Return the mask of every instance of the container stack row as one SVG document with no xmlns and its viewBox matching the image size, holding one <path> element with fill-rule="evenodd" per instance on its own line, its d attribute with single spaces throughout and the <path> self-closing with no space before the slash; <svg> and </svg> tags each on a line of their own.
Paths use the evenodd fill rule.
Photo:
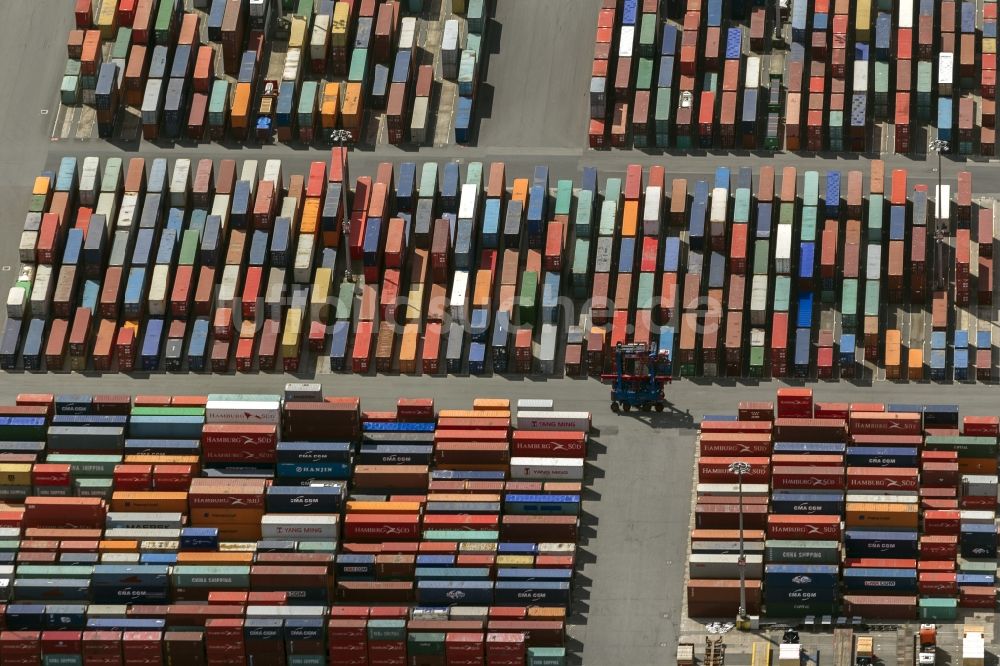
<svg viewBox="0 0 1000 666">
<path fill-rule="evenodd" d="M 63 104 L 90 104 L 96 106 L 100 137 L 111 137 L 126 106 L 140 111 L 142 134 L 146 140 L 188 138 L 194 140 L 246 139 L 312 142 L 336 129 L 346 129 L 361 142 L 368 115 L 386 113 L 391 144 L 425 140 L 434 72 L 430 64 L 419 67 L 416 47 L 420 24 L 415 16 L 402 16 L 404 11 L 419 12 L 422 3 L 368 0 L 360 3 L 300 0 L 290 9 L 271 1 L 214 0 L 187 11 L 182 0 L 138 0 L 134 2 L 103 1 L 95 14 L 88 0 L 77 2 L 76 23 L 68 38 L 69 59 L 61 91 Z M 485 0 L 473 0 L 468 8 L 468 25 L 485 26 Z M 287 20 L 288 30 L 281 43 L 273 38 L 280 20 Z M 478 69 L 471 67 L 465 76 L 473 90 Z M 480 51 L 470 39 L 471 59 L 474 63 Z"/>
<path fill-rule="evenodd" d="M 852 151 L 885 150 L 903 154 L 924 151 L 911 137 L 926 125 L 960 155 L 995 155 L 996 6 L 966 1 L 938 3 L 927 0 L 897 2 L 797 0 L 782 9 L 782 33 L 775 42 L 772 12 L 757 6 L 747 16 L 742 5 L 728 5 L 720 0 L 690 0 L 671 16 L 660 16 L 658 3 L 606 1 L 600 9 L 590 83 L 590 147 L 601 148 L 755 149 L 799 151 Z M 885 136 L 869 131 L 875 123 L 883 123 Z"/>
<path fill-rule="evenodd" d="M 738 603 L 739 514 L 743 516 L 749 613 L 776 618 L 833 615 L 859 616 L 871 620 L 901 619 L 954 620 L 961 609 L 992 608 L 996 602 L 998 417 L 960 416 L 957 405 L 906 405 L 815 403 L 810 389 L 780 389 L 775 410 L 773 403 L 741 403 L 736 415 L 706 417 L 701 426 L 697 467 L 698 475 L 687 592 L 689 617 L 732 616 Z M 746 463 L 740 480 L 731 464 L 735 462 Z"/>
<path fill-rule="evenodd" d="M 670 353 L 680 376 L 850 377 L 860 369 L 858 350 L 891 379 L 989 379 L 993 374 L 989 332 L 954 327 L 949 311 L 992 304 L 993 211 L 973 206 L 970 174 L 959 172 L 954 197 L 947 183 L 930 191 L 874 160 L 870 172 L 828 172 L 762 169 L 718 169 L 711 180 L 668 179 L 663 167 L 628 166 L 624 178 L 608 178 L 599 193 L 597 170 L 585 168 L 579 181 L 551 180 L 546 166 L 510 181 L 504 163 L 454 163 L 381 163 L 374 176 L 356 176 L 348 198 L 346 149 L 334 148 L 328 162 L 311 162 L 306 174 L 283 174 L 280 160 L 246 162 L 199 160 L 65 158 L 35 181 L 19 242 L 21 273 L 9 293 L 0 360 L 6 369 L 47 370 L 150 371 L 296 371 L 302 363 L 328 362 L 332 372 L 604 374 L 618 342 L 648 344 Z M 954 218 L 954 263 L 935 264 L 930 227 Z M 884 315 L 897 306 L 928 314 L 929 326 L 902 339 L 903 323 Z"/>
<path fill-rule="evenodd" d="M 269 655 L 278 661 L 399 666 L 424 660 L 454 666 L 565 665 L 565 627 L 573 574 L 590 414 L 554 411 L 551 400 L 520 401 L 516 414 L 505 399 L 475 399 L 472 410 L 436 410 L 432 399 L 400 399 L 394 412 L 361 411 L 358 398 L 323 397 L 320 384 L 289 384 L 282 395 L 135 396 L 19 395 L 16 405 L 0 407 L 0 461 L 5 512 L 0 543 L 5 625 L 0 650 L 7 660 L 93 652 L 126 664 L 182 658 L 221 666 Z"/>
<path fill-rule="evenodd" d="M 460 8 L 465 15 L 465 22 L 455 19 L 450 19 L 445 22 L 441 48 L 442 70 L 444 79 L 457 83 L 458 93 L 455 110 L 454 136 L 456 143 L 470 143 L 474 116 L 479 74 L 484 55 L 484 46 L 488 21 L 487 4 L 486 0 L 468 0 L 467 7 L 453 7 L 457 14 Z M 416 115 L 419 105 L 424 107 L 428 103 L 419 103 L 419 97 L 413 108 Z M 465 0 L 461 0 L 455 4 L 466 5 Z"/>
</svg>

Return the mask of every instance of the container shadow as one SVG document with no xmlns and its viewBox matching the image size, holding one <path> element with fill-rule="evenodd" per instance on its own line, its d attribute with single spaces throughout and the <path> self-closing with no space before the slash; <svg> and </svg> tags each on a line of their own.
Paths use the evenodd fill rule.
<svg viewBox="0 0 1000 666">
<path fill-rule="evenodd" d="M 602 497 L 601 493 L 588 487 L 584 487 L 581 498 L 584 501 L 600 501 Z"/>
<path fill-rule="evenodd" d="M 475 101 L 468 146 L 473 147 L 478 146 L 482 119 L 492 117 L 495 94 L 495 87 L 487 82 L 491 55 L 500 54 L 500 44 L 504 25 L 490 15 L 485 22 L 485 47 L 483 51 L 483 59 L 479 64 L 478 81 L 475 92 Z M 493 13 L 491 8 L 488 13 Z"/>
<path fill-rule="evenodd" d="M 588 461 L 585 464 L 584 471 L 585 483 L 596 479 L 602 479 L 606 477 L 605 471 L 601 468 Z"/>
<path fill-rule="evenodd" d="M 596 440 L 591 438 L 587 444 L 588 453 L 587 454 L 587 460 L 592 460 L 599 456 L 607 453 L 607 446 Z"/>
</svg>

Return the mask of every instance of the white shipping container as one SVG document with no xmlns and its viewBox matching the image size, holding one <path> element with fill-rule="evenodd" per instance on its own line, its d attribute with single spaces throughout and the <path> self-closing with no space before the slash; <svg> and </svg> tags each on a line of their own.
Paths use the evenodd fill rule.
<svg viewBox="0 0 1000 666">
<path fill-rule="evenodd" d="M 873 494 L 866 491 L 848 491 L 846 497 L 846 502 L 857 503 L 875 503 L 882 504 L 886 503 L 909 504 L 917 504 L 919 500 L 918 494 L 913 492 L 903 495 L 899 495 Z"/>
<path fill-rule="evenodd" d="M 26 292 L 24 288 L 15 285 L 9 290 L 6 305 L 6 310 L 8 318 L 21 319 L 27 314 L 26 309 L 26 305 L 28 301 Z"/>
<path fill-rule="evenodd" d="M 221 230 L 225 231 L 228 227 L 230 205 L 231 199 L 230 195 L 222 195 L 216 194 L 213 199 L 210 215 L 214 215 L 221 218 Z"/>
<path fill-rule="evenodd" d="M 512 457 L 510 461 L 510 472 L 512 480 L 542 480 L 583 481 L 584 460 L 580 458 Z"/>
<path fill-rule="evenodd" d="M 633 54 L 633 47 L 635 35 L 635 26 L 622 26 L 620 31 L 619 40 L 619 47 L 618 54 L 619 58 L 630 58 Z"/>
<path fill-rule="evenodd" d="M 155 126 L 159 124 L 160 113 L 163 105 L 163 98 L 165 90 L 164 84 L 162 79 L 149 78 L 146 83 L 140 109 L 141 122 L 145 125 Z"/>
<path fill-rule="evenodd" d="M 866 268 L 866 280 L 874 281 L 878 281 L 881 275 L 882 257 L 882 248 L 881 244 L 873 244 L 868 245 L 867 251 Z"/>
<path fill-rule="evenodd" d="M 99 194 L 96 207 L 94 213 L 100 215 L 104 215 L 106 221 L 115 220 L 118 207 L 118 198 L 116 193 L 108 192 L 103 192 Z"/>
<path fill-rule="evenodd" d="M 555 356 L 557 344 L 557 340 L 558 326 L 550 323 L 544 323 L 541 328 L 540 340 L 537 353 L 538 368 L 540 373 L 544 375 L 550 375 L 554 373 L 555 369 Z"/>
<path fill-rule="evenodd" d="M 692 553 L 689 557 L 689 573 L 691 579 L 732 579 L 739 578 L 739 554 Z M 760 580 L 763 576 L 763 554 L 745 554 L 745 571 L 747 578 Z"/>
<path fill-rule="evenodd" d="M 962 475 L 962 496 L 989 497 L 997 497 L 998 477 L 995 475 Z"/>
<path fill-rule="evenodd" d="M 85 206 L 93 207 L 96 201 L 99 183 L 99 158 L 94 156 L 85 157 L 82 163 L 79 190 L 80 203 Z"/>
<path fill-rule="evenodd" d="M 265 514 L 261 519 L 262 538 L 267 539 L 275 539 L 305 541 L 336 541 L 338 537 L 338 516 L 331 514 Z"/>
<path fill-rule="evenodd" d="M 777 233 L 775 251 L 775 270 L 778 275 L 790 275 L 791 271 L 792 231 L 792 225 L 788 224 L 779 224 L 777 227 Z"/>
<path fill-rule="evenodd" d="M 698 483 L 696 486 L 696 493 L 697 497 L 736 497 L 740 492 L 739 484 L 734 483 L 730 484 L 726 483 Z M 744 483 L 742 489 L 743 495 L 749 497 L 768 496 L 770 490 L 768 484 L 748 484 Z"/>
<path fill-rule="evenodd" d="M 19 243 L 19 261 L 26 263 L 35 263 L 36 259 L 36 250 L 39 232 L 35 231 L 22 231 Z"/>
<path fill-rule="evenodd" d="M 990 525 L 995 522 L 996 517 L 994 511 L 974 510 L 960 510 L 960 521 L 964 524 L 979 524 Z"/>
<path fill-rule="evenodd" d="M 417 23 L 415 17 L 405 17 L 401 20 L 399 41 L 397 48 L 403 50 L 413 49 L 416 43 Z"/>
<path fill-rule="evenodd" d="M 101 558 L 101 564 L 135 564 L 140 562 L 140 553 L 102 553 Z M 166 543 L 163 541 L 154 541 L 150 540 L 154 543 Z"/>
<path fill-rule="evenodd" d="M 947 94 L 951 94 L 954 77 L 954 54 L 949 52 L 941 52 L 938 57 L 938 83 L 939 93 Z"/>
<path fill-rule="evenodd" d="M 313 19 L 314 22 L 310 38 L 310 57 L 312 60 L 325 62 L 327 57 L 327 50 L 330 28 L 331 16 L 323 14 L 316 14 Z"/>
<path fill-rule="evenodd" d="M 315 250 L 315 236 L 311 234 L 302 234 L 297 239 L 295 259 L 293 266 L 293 281 L 296 283 L 306 285 L 310 284 L 312 275 Z"/>
<path fill-rule="evenodd" d="M 179 529 L 183 527 L 184 521 L 183 513 L 175 512 L 107 512 L 105 528 L 157 529 Z"/>
<path fill-rule="evenodd" d="M 418 145 L 425 143 L 427 139 L 428 98 L 424 97 L 414 97 L 410 127 L 410 141 Z"/>
<path fill-rule="evenodd" d="M 982 634 L 977 632 L 968 632 L 963 636 L 962 643 L 962 666 L 983 666 L 985 653 L 985 642 Z"/>
<path fill-rule="evenodd" d="M 109 540 L 172 540 L 180 538 L 181 529 L 147 528 L 136 528 L 117 527 L 113 528 L 106 528 L 104 533 L 103 538 Z"/>
<path fill-rule="evenodd" d="M 180 158 L 175 161 L 169 188 L 170 198 L 170 206 L 180 208 L 184 208 L 187 203 L 187 199 L 190 188 L 190 159 L 184 158 Z"/>
<path fill-rule="evenodd" d="M 457 65 L 460 46 L 460 26 L 458 20 L 454 19 L 447 19 L 445 23 L 441 44 L 441 53 L 442 57 L 447 63 Z"/>
<path fill-rule="evenodd" d="M 47 318 L 49 314 L 49 304 L 52 298 L 52 294 L 54 290 L 55 282 L 52 278 L 53 272 L 52 266 L 47 264 L 41 264 L 36 267 L 35 279 L 32 285 L 30 297 L 30 311 L 34 317 L 38 317 Z"/>
<path fill-rule="evenodd" d="M 118 216 L 115 222 L 115 229 L 131 230 L 137 225 L 138 221 L 136 214 L 138 210 L 138 193 L 130 193 L 123 196 L 119 211 Z"/>
<path fill-rule="evenodd" d="M 282 81 L 289 82 L 298 82 L 301 69 L 301 49 L 295 48 L 289 48 L 286 54 L 282 76 Z"/>
<path fill-rule="evenodd" d="M 244 160 L 241 168 L 239 180 L 245 180 L 250 182 L 251 186 L 251 193 L 255 193 L 256 183 L 258 176 L 258 169 L 259 165 L 258 160 L 254 159 Z"/>
<path fill-rule="evenodd" d="M 263 178 L 262 176 L 261 181 L 269 181 L 273 183 L 276 190 L 280 192 L 283 187 L 282 168 L 282 164 L 280 159 L 268 159 L 265 163 Z"/>
<path fill-rule="evenodd" d="M 591 413 L 584 411 L 519 411 L 516 418 L 516 427 L 525 430 L 545 431 L 552 430 L 572 430 L 589 432 L 591 424 Z"/>
<path fill-rule="evenodd" d="M 519 399 L 516 404 L 516 408 L 518 412 L 523 411 L 552 411 L 554 408 L 554 401 L 551 399 Z"/>
<path fill-rule="evenodd" d="M 287 402 L 323 402 L 322 388 L 322 384 L 318 383 L 290 382 L 284 386 L 283 399 Z"/>
<path fill-rule="evenodd" d="M 935 185 L 935 202 L 934 209 L 935 217 L 939 220 L 950 220 L 950 204 L 951 202 L 950 187 L 947 183 L 940 186 Z"/>
<path fill-rule="evenodd" d="M 236 424 L 247 423 L 271 425 L 276 425 L 280 423 L 280 400 L 214 400 L 210 399 L 206 402 L 205 415 L 206 423 L 215 424 Z"/>
<path fill-rule="evenodd" d="M 295 605 L 287 606 L 265 605 L 248 605 L 246 608 L 246 617 L 277 619 L 294 618 L 316 618 L 323 617 L 326 612 L 326 606 L 313 606 Z"/>
<path fill-rule="evenodd" d="M 577 547 L 575 543 L 559 542 L 538 543 L 538 553 L 541 555 L 567 556 L 571 556 L 576 553 Z"/>
<path fill-rule="evenodd" d="M 858 93 L 868 93 L 868 71 L 869 63 L 866 61 L 855 61 L 853 72 L 853 92 Z"/>
<path fill-rule="evenodd" d="M 761 326 L 766 325 L 767 305 L 769 284 L 767 275 L 754 275 L 752 279 L 751 288 L 750 307 L 752 324 Z"/>
<path fill-rule="evenodd" d="M 710 219 L 711 223 L 725 223 L 728 206 L 728 191 L 726 188 L 718 187 L 712 190 L 711 200 Z"/>
<path fill-rule="evenodd" d="M 167 306 L 169 298 L 169 290 L 171 269 L 170 265 L 156 264 L 153 269 L 150 285 L 148 306 L 150 315 L 157 316 L 166 316 Z"/>
<path fill-rule="evenodd" d="M 898 27 L 913 29 L 913 0 L 895 0 L 898 7 Z"/>
<path fill-rule="evenodd" d="M 647 236 L 658 236 L 660 228 L 663 203 L 663 191 L 661 186 L 647 186 L 645 193 L 643 216 L 643 234 Z"/>
<path fill-rule="evenodd" d="M 449 305 L 450 314 L 453 320 L 462 323 L 467 323 L 469 296 L 468 290 L 469 282 L 469 272 L 462 270 L 456 270 L 454 274 Z"/>
<path fill-rule="evenodd" d="M 291 197 L 284 197 L 282 200 L 281 211 L 279 216 L 287 218 L 291 221 L 292 234 L 291 238 L 295 238 L 294 229 L 298 226 L 297 203 L 297 198 Z"/>
<path fill-rule="evenodd" d="M 752 328 L 750 332 L 750 341 L 751 347 L 763 347 L 766 342 L 766 331 L 761 328 Z"/>
<path fill-rule="evenodd" d="M 759 56 L 750 56 L 747 60 L 744 85 L 745 89 L 754 89 L 760 87 L 761 66 L 761 60 Z"/>
<path fill-rule="evenodd" d="M 235 307 L 234 302 L 238 290 L 240 286 L 239 281 L 241 267 L 237 265 L 226 265 L 224 268 L 218 291 L 217 300 L 217 307 L 226 307 L 230 308 Z"/>
<path fill-rule="evenodd" d="M 479 186 L 472 184 L 464 184 L 461 190 L 458 219 L 466 219 L 475 220 L 478 207 Z"/>
</svg>

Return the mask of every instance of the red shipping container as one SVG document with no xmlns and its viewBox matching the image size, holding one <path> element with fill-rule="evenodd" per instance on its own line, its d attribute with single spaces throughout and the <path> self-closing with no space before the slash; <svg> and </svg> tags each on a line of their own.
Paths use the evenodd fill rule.
<svg viewBox="0 0 1000 666">
<path fill-rule="evenodd" d="M 699 439 L 699 452 L 702 457 L 747 456 L 769 456 L 773 448 L 771 434 L 761 433 L 706 433 L 702 432 Z"/>
<path fill-rule="evenodd" d="M 959 533 L 961 520 L 959 511 L 949 511 L 931 510 L 924 512 L 924 524 L 923 531 L 925 535 L 956 535 Z"/>
<path fill-rule="evenodd" d="M 698 478 L 700 483 L 736 483 L 738 479 L 737 475 L 729 470 L 729 465 L 734 461 L 728 457 L 702 457 L 698 462 Z M 742 476 L 744 483 L 767 483 L 771 475 L 770 459 L 766 457 L 747 457 L 742 459 L 750 466 L 750 470 Z"/>
<path fill-rule="evenodd" d="M 929 572 L 922 572 L 918 574 L 918 590 L 920 594 L 937 597 L 953 597 L 958 594 L 957 575 L 953 573 Z"/>
<path fill-rule="evenodd" d="M 847 490 L 887 490 L 902 491 L 917 490 L 919 486 L 919 473 L 917 468 L 895 468 L 847 467 Z"/>
<path fill-rule="evenodd" d="M 786 418 L 813 418 L 813 393 L 811 389 L 803 388 L 779 388 L 777 392 L 777 416 L 779 419 Z"/>
<path fill-rule="evenodd" d="M 839 516 L 816 515 L 808 516 L 770 514 L 767 519 L 767 534 L 769 539 L 814 540 L 839 540 L 841 536 L 841 525 Z"/>
<path fill-rule="evenodd" d="M 922 435 L 922 418 L 920 414 L 904 413 L 892 413 L 868 411 L 854 411 L 853 404 L 849 421 L 849 430 L 851 434 L 902 435 Z"/>
<path fill-rule="evenodd" d="M 275 459 L 275 449 L 277 442 L 277 427 L 272 425 L 238 424 L 207 424 L 203 427 L 201 440 L 203 456 L 206 461 L 235 461 L 273 463 Z"/>
<path fill-rule="evenodd" d="M 771 481 L 773 489 L 780 490 L 823 489 L 839 490 L 845 488 L 845 472 L 843 467 L 808 467 L 774 466 Z"/>
</svg>

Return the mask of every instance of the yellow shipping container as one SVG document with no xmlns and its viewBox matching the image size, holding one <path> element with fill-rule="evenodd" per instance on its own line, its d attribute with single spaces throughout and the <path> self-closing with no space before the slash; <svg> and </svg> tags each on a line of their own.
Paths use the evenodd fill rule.
<svg viewBox="0 0 1000 666">
<path fill-rule="evenodd" d="M 996 54 L 996 48 L 997 38 L 986 38 L 984 37 L 981 42 L 982 46 L 982 52 L 985 54 Z"/>
<path fill-rule="evenodd" d="M 452 0 L 452 12 L 456 14 L 462 14 L 466 12 L 466 0 Z"/>
<path fill-rule="evenodd" d="M 510 567 L 529 568 L 534 566 L 534 557 L 529 555 L 498 555 L 496 559 L 496 565 L 499 567 Z"/>
<path fill-rule="evenodd" d="M 399 354 L 399 362 L 400 372 L 407 374 L 414 374 L 417 370 L 417 353 L 419 338 L 420 337 L 418 324 L 414 323 L 408 323 L 404 327 Z"/>
<path fill-rule="evenodd" d="M 39 176 L 35 178 L 32 193 L 34 195 L 46 195 L 49 193 L 50 185 L 50 179 L 46 176 Z"/>
<path fill-rule="evenodd" d="M 423 304 L 424 298 L 424 284 L 417 284 L 411 286 L 408 292 L 405 316 L 405 321 L 410 322 L 420 322 L 422 317 Z"/>
<path fill-rule="evenodd" d="M 299 228 L 299 232 L 305 234 L 315 234 L 318 229 L 321 201 L 318 197 L 307 197 L 304 201 Z"/>
<path fill-rule="evenodd" d="M 427 501 L 442 502 L 471 502 L 496 503 L 501 501 L 501 495 L 497 493 L 429 493 L 427 496 Z"/>
<path fill-rule="evenodd" d="M 637 231 L 639 208 L 639 201 L 626 201 L 624 204 L 621 231 L 621 237 L 636 237 Z"/>
<path fill-rule="evenodd" d="M 306 18 L 296 16 L 291 19 L 288 46 L 289 49 L 297 48 L 300 49 L 304 47 L 308 23 Z"/>
<path fill-rule="evenodd" d="M 889 503 L 870 503 L 848 502 L 846 506 L 846 524 L 849 528 L 869 526 L 906 528 L 917 528 L 919 517 L 917 504 Z"/>
<path fill-rule="evenodd" d="M 337 127 L 338 121 L 340 89 L 340 84 L 336 82 L 328 83 L 324 86 L 321 108 L 321 124 L 324 129 L 333 129 Z"/>
<path fill-rule="evenodd" d="M 100 34 L 102 41 L 110 41 L 116 39 L 117 27 L 117 10 L 118 0 L 102 0 L 95 22 Z"/>
<path fill-rule="evenodd" d="M 908 377 L 910 381 L 920 381 L 924 379 L 923 356 L 922 349 L 914 348 L 909 350 L 908 359 Z"/>
<path fill-rule="evenodd" d="M 299 345 L 301 337 L 302 319 L 303 321 L 302 311 L 297 308 L 290 308 L 287 313 L 282 335 L 281 344 L 283 357 L 299 357 Z"/>
<path fill-rule="evenodd" d="M 511 414 L 509 410 L 464 410 L 448 409 L 439 411 L 439 418 L 510 418 Z"/>
<path fill-rule="evenodd" d="M 341 125 L 346 129 L 358 131 L 360 128 L 363 112 L 363 100 L 362 98 L 363 92 L 361 84 L 356 82 L 346 84 L 343 103 L 341 109 Z"/>
<path fill-rule="evenodd" d="M 347 502 L 347 513 L 372 514 L 416 514 L 420 513 L 421 507 L 421 502 L 397 501 L 356 501 L 352 500 Z"/>
<path fill-rule="evenodd" d="M 492 410 L 509 410 L 510 406 L 510 400 L 501 398 L 476 398 L 473 402 L 473 410 L 477 411 Z"/>
<path fill-rule="evenodd" d="M 314 282 L 312 292 L 310 296 L 310 316 L 313 321 L 319 321 L 325 323 L 329 323 L 332 319 L 330 292 L 333 277 L 331 268 L 320 267 L 316 269 L 314 276 Z"/>
<path fill-rule="evenodd" d="M 98 550 L 102 553 L 121 553 L 138 552 L 140 545 L 139 541 L 123 539 L 125 540 L 101 540 L 98 544 Z"/>
<path fill-rule="evenodd" d="M 347 2 L 341 1 L 335 4 L 331 25 L 331 46 L 344 48 L 348 46 L 350 7 Z"/>
<path fill-rule="evenodd" d="M 32 482 L 31 473 L 32 469 L 32 465 L 28 463 L 20 464 L 15 464 L 0 464 L 0 486 L 31 486 Z"/>
<path fill-rule="evenodd" d="M 856 5 L 855 22 L 854 20 L 855 37 L 857 41 L 867 43 L 871 41 L 871 17 L 872 13 L 871 4 L 871 0 L 858 0 Z"/>
</svg>

